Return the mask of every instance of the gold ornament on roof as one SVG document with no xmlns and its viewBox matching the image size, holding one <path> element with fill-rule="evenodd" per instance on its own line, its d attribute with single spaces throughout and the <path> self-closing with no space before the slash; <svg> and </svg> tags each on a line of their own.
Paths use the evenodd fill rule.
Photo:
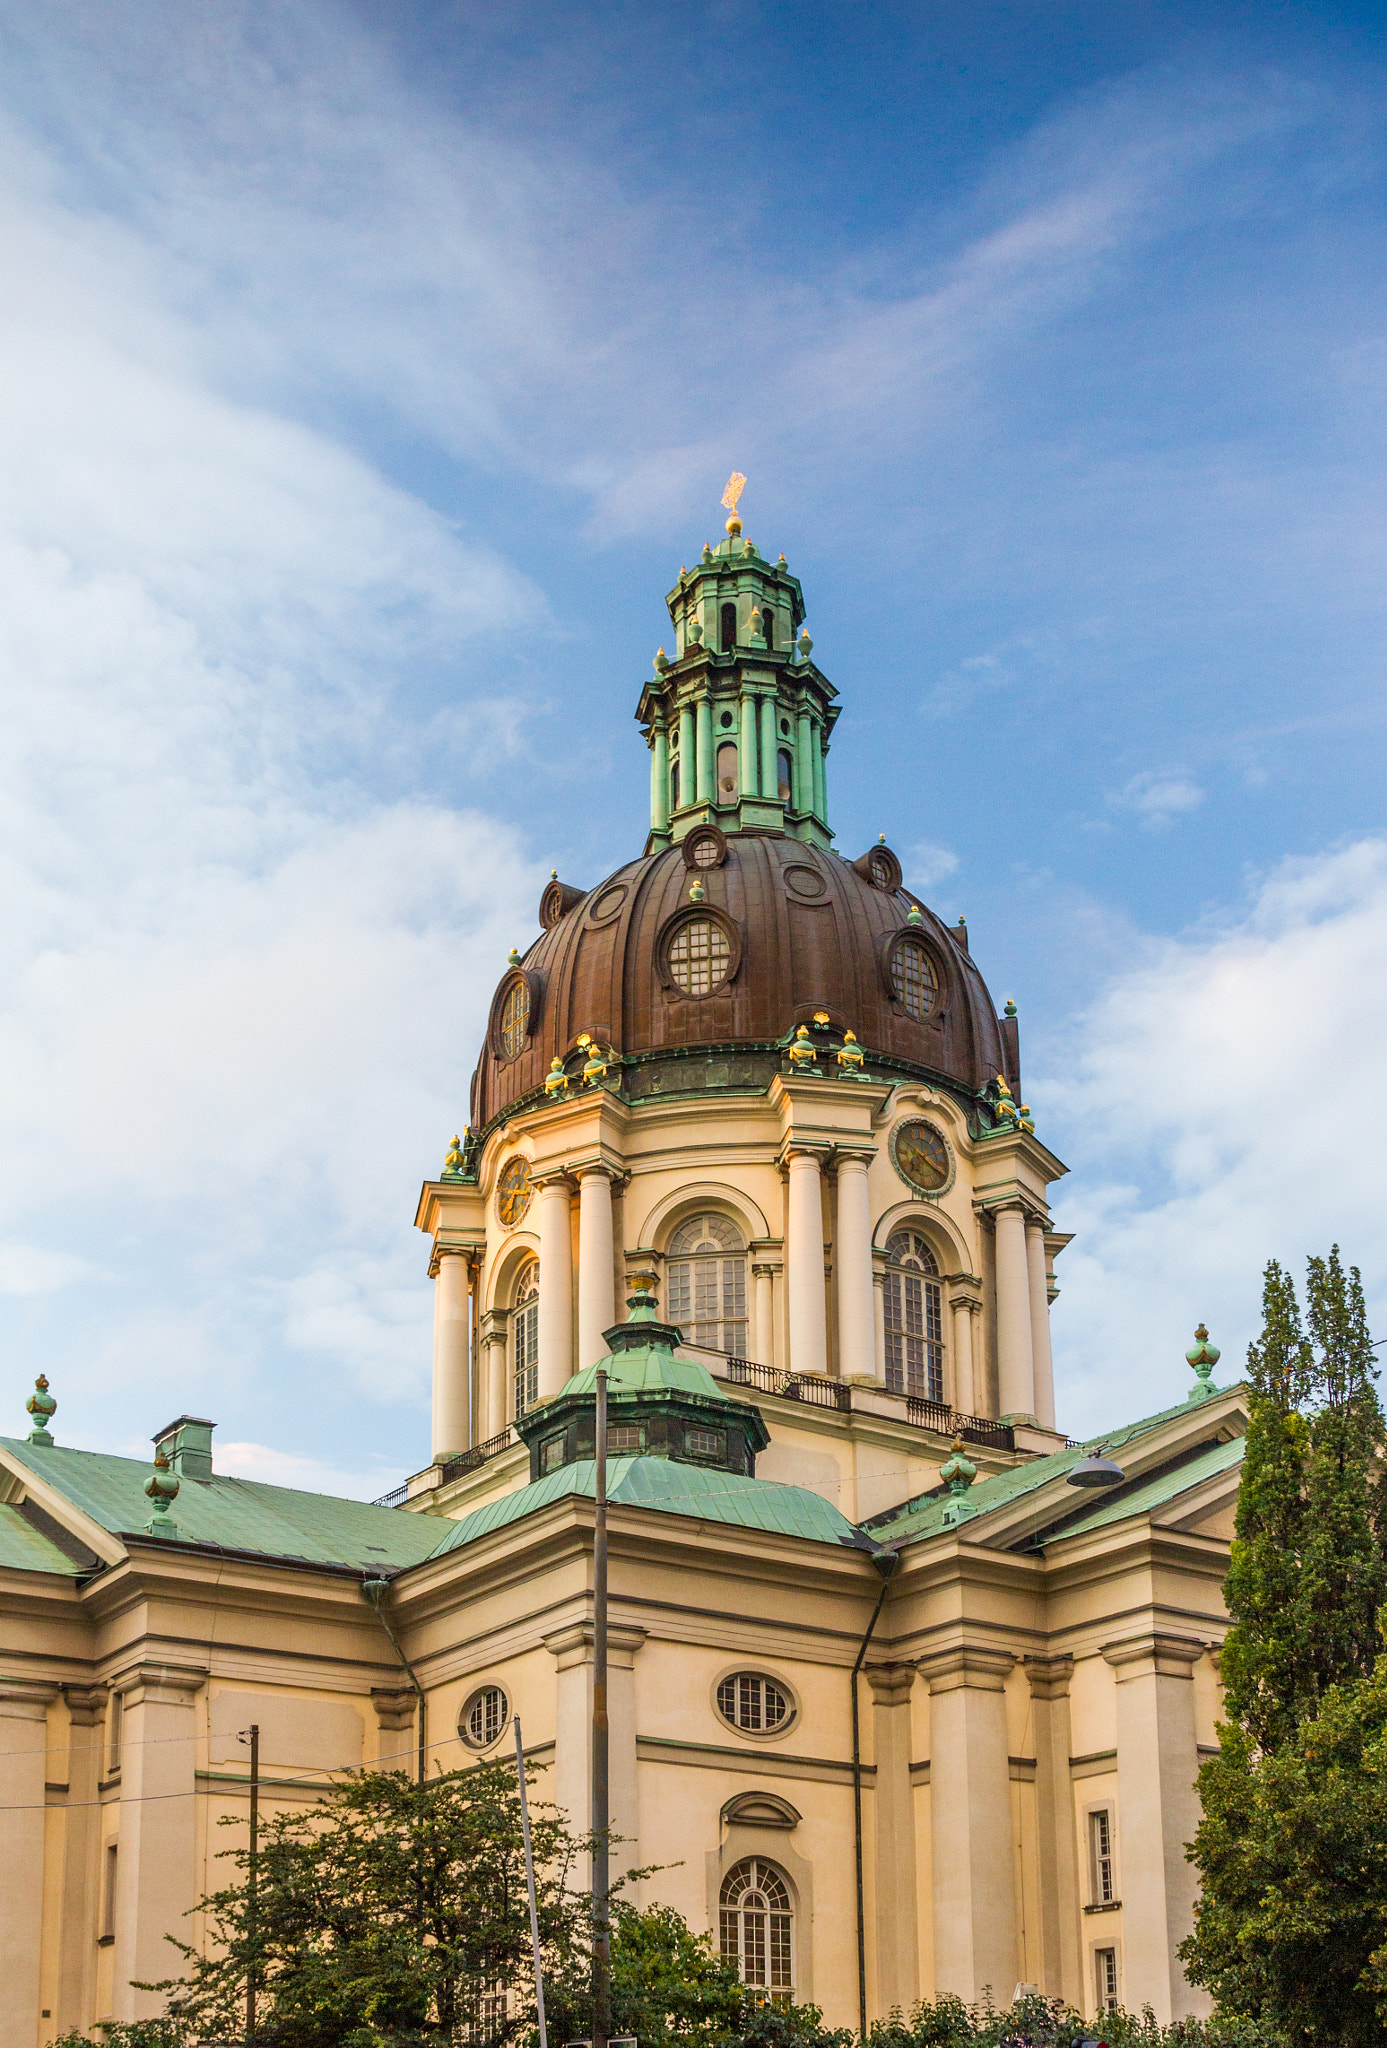
<svg viewBox="0 0 1387 2048">
<path fill-rule="evenodd" d="M 788 1048 L 788 1056 L 793 1069 L 802 1069 L 812 1067 L 816 1059 L 816 1050 L 810 1041 L 808 1025 L 801 1024 Z"/>
<path fill-rule="evenodd" d="M 721 500 L 722 505 L 729 510 L 730 516 L 726 524 L 726 531 L 734 537 L 742 531 L 742 524 L 738 515 L 738 504 L 747 480 L 744 474 L 734 471 L 729 479 Z"/>
</svg>

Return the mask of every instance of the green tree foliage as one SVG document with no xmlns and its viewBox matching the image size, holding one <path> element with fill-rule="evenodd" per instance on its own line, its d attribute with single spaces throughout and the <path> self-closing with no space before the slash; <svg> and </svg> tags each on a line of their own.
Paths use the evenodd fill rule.
<svg viewBox="0 0 1387 2048">
<path fill-rule="evenodd" d="M 1380 1746 L 1383 1679 L 1378 1615 L 1387 1597 L 1382 1480 L 1384 1425 L 1358 1270 L 1344 1269 L 1336 1246 L 1328 1258 L 1309 1260 L 1303 1331 L 1291 1281 L 1273 1262 L 1265 1272 L 1263 1337 L 1250 1350 L 1251 1414 L 1226 1594 L 1232 1624 L 1222 1657 L 1225 1693 L 1219 1752 L 1200 1771 L 1203 1816 L 1191 1852 L 1203 1880 L 1194 1933 L 1180 1949 L 1190 1979 L 1214 1991 L 1220 2012 L 1247 2014 L 1280 2029 L 1292 2044 L 1349 2043 L 1387 2038 L 1387 2003 L 1381 2007 L 1383 1864 L 1375 1845 L 1384 1820 Z"/>
<path fill-rule="evenodd" d="M 663 2044 L 684 2043 L 693 2048 L 716 2048 L 737 2038 L 746 1995 L 735 1969 L 715 1953 L 708 1936 L 695 1934 L 676 1911 L 660 1905 L 642 1912 L 617 1899 L 612 1916 L 611 2032 L 637 2035 L 643 2048 L 663 2048 Z M 592 2014 L 590 1971 L 586 1958 L 574 1958 L 576 1966 L 546 1982 L 546 2015 L 551 2043 L 589 2037 Z"/>
<path fill-rule="evenodd" d="M 398 1772 L 361 1772 L 334 1787 L 313 1810 L 272 1817 L 262 1839 L 254 1907 L 246 1884 L 247 1852 L 230 1852 L 241 1880 L 204 1899 L 209 1953 L 179 1943 L 188 1974 L 154 1987 L 169 1995 L 169 2010 L 194 2040 L 242 2037 L 247 1975 L 254 1970 L 258 1989 L 257 2032 L 285 2048 L 374 2048 L 378 2042 L 451 2042 L 484 2016 L 483 2000 L 494 1985 L 528 1986 L 533 1965 L 515 1768 L 493 1761 L 417 1784 Z M 533 1821 L 541 1938 L 548 1971 L 573 1972 L 588 1947 L 588 1905 L 567 1883 L 576 1845 L 552 1809 L 539 1807 Z M 523 1999 L 511 2030 L 527 2023 Z"/>
<path fill-rule="evenodd" d="M 1282 2036 L 1248 2020 L 1182 2020 L 1169 2025 L 1158 2023 L 1148 2007 L 1140 2017 L 1119 2011 L 1090 2022 L 1059 2001 L 1031 1995 L 1002 2010 L 988 2003 L 971 2007 L 955 1996 L 917 2005 L 908 2016 L 898 2011 L 870 2028 L 864 2048 L 1075 2048 L 1078 2043 L 1097 2041 L 1109 2048 L 1286 2048 Z"/>
</svg>

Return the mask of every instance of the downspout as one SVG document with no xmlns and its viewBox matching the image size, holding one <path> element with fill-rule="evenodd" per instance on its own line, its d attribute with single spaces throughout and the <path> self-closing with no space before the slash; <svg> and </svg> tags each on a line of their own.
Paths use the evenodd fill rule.
<svg viewBox="0 0 1387 2048">
<path fill-rule="evenodd" d="M 867 2029 L 866 1957 L 860 1743 L 858 1680 L 867 1651 L 884 1603 L 891 1578 L 900 1563 L 899 1553 L 879 1550 L 872 1553 L 872 1563 L 882 1577 L 881 1589 L 870 1621 L 861 1643 L 851 1675 L 851 1712 L 855 1847 L 857 1959 L 858 1969 L 859 2039 L 865 2041 Z"/>
<path fill-rule="evenodd" d="M 418 1699 L 418 1732 L 417 1781 L 420 1786 L 424 1785 L 426 1773 L 426 1702 L 424 1692 L 384 1609 L 383 1603 L 391 1585 L 388 1580 L 379 1577 L 363 1579 L 362 1589 L 386 1632 L 412 1685 Z"/>
</svg>

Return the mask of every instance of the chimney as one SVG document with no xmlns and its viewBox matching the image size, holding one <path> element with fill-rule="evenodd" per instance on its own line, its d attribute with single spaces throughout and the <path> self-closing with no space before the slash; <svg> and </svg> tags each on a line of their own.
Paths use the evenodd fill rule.
<svg viewBox="0 0 1387 2048">
<path fill-rule="evenodd" d="M 215 1424 L 208 1419 L 182 1415 L 153 1436 L 156 1451 L 161 1449 L 175 1473 L 183 1478 L 208 1479 L 213 1476 L 211 1437 Z"/>
</svg>

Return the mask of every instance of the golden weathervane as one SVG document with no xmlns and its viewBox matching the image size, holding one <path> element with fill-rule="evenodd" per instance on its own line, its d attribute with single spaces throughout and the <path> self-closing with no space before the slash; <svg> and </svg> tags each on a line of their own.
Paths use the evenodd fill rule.
<svg viewBox="0 0 1387 2048">
<path fill-rule="evenodd" d="M 747 479 L 742 473 L 734 471 L 729 479 L 721 500 L 723 506 L 728 509 L 731 516 L 728 523 L 729 532 L 732 528 L 733 521 L 737 521 L 740 527 L 737 508 L 740 497 L 745 487 Z"/>
</svg>

